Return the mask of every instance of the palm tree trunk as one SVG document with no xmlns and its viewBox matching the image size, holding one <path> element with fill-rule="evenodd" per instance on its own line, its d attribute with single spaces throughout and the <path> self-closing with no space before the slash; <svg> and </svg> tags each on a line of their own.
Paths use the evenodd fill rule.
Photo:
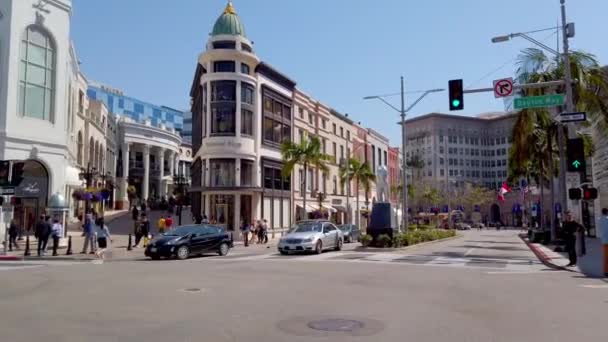
<svg viewBox="0 0 608 342">
<path fill-rule="evenodd" d="M 306 202 L 307 182 L 307 171 L 308 167 L 307 163 L 304 163 L 304 178 L 302 196 L 303 200 L 304 220 L 308 219 L 308 216 Z"/>
<path fill-rule="evenodd" d="M 554 182 L 554 165 L 553 158 L 552 141 L 551 132 L 549 131 L 547 135 L 548 149 L 549 156 L 550 192 L 551 207 L 550 226 L 551 241 L 554 241 L 556 238 L 555 215 L 555 205 Z"/>
<path fill-rule="evenodd" d="M 357 214 L 356 220 L 356 224 L 359 229 L 361 229 L 360 224 L 360 214 L 359 195 L 359 181 L 357 178 L 356 183 L 356 192 L 357 190 L 356 199 L 356 216 Z"/>
<path fill-rule="evenodd" d="M 541 158 L 540 165 L 540 175 L 539 179 L 540 187 L 540 202 L 539 206 L 540 208 L 539 212 L 540 226 L 540 230 L 544 230 L 544 199 L 544 169 L 542 160 Z"/>
</svg>

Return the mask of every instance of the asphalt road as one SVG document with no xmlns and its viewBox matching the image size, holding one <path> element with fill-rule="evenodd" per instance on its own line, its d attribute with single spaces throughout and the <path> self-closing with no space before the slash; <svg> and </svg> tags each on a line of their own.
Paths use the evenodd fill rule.
<svg viewBox="0 0 608 342">
<path fill-rule="evenodd" d="M 0 266 L 0 341 L 14 342 L 31 341 L 271 341 L 491 341 L 603 341 L 608 335 L 605 324 L 608 307 L 608 283 L 579 277 L 576 273 L 549 270 L 539 263 L 513 231 L 472 231 L 461 238 L 393 253 L 350 250 L 319 255 L 282 257 L 273 250 L 260 247 L 234 249 L 228 258 L 204 257 L 181 261 L 120 261 L 101 264 L 73 263 L 60 266 L 52 263 L 32 267 Z"/>
</svg>

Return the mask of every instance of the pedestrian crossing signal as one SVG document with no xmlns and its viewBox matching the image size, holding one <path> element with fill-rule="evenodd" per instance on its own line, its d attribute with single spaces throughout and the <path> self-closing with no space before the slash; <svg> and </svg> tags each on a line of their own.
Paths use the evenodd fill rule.
<svg viewBox="0 0 608 342">
<path fill-rule="evenodd" d="M 582 192 L 580 188 L 572 188 L 568 190 L 570 200 L 580 200 L 582 197 Z"/>
<path fill-rule="evenodd" d="M 586 200 L 593 200 L 597 199 L 598 195 L 598 190 L 595 188 L 585 188 L 583 192 L 583 198 Z"/>
</svg>

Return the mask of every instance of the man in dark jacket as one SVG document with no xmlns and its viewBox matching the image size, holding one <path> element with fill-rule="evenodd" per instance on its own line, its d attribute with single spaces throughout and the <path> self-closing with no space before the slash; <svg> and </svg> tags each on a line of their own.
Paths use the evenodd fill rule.
<svg viewBox="0 0 608 342">
<path fill-rule="evenodd" d="M 563 230 L 566 250 L 567 250 L 569 258 L 569 264 L 565 267 L 570 267 L 575 266 L 577 262 L 576 245 L 576 233 L 584 230 L 584 227 L 577 222 L 573 220 L 572 214 L 570 210 L 565 212 L 565 219 L 563 225 Z"/>
<path fill-rule="evenodd" d="M 13 245 L 14 245 L 16 249 L 20 249 L 17 243 L 17 239 L 19 232 L 19 228 L 17 225 L 15 220 L 13 219 L 10 224 L 8 234 L 9 232 L 9 251 L 13 251 Z"/>
<path fill-rule="evenodd" d="M 38 240 L 37 255 L 41 256 L 46 254 L 46 249 L 51 229 L 50 225 L 47 221 L 46 215 L 40 215 L 40 219 L 36 225 L 35 230 L 35 236 Z"/>
</svg>

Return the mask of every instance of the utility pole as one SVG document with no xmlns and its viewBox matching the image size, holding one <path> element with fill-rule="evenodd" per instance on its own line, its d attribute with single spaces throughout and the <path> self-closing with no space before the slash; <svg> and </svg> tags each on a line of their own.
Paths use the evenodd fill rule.
<svg viewBox="0 0 608 342">
<path fill-rule="evenodd" d="M 402 207 L 402 221 L 403 231 L 407 231 L 409 227 L 408 222 L 408 208 L 407 201 L 408 203 L 407 192 L 407 173 L 406 168 L 407 164 L 406 153 L 406 142 L 407 144 L 405 119 L 406 115 L 405 106 L 404 83 L 404 79 L 401 75 L 401 113 L 402 143 L 402 165 L 403 183 L 402 196 L 403 200 Z"/>
</svg>

